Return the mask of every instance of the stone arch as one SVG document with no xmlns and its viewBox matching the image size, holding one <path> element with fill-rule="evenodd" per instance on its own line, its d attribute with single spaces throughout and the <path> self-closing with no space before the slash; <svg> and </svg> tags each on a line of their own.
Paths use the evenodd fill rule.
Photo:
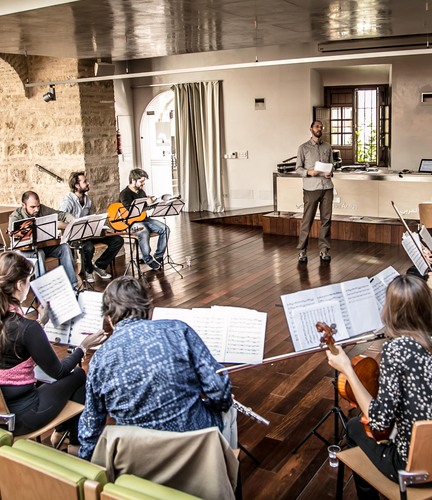
<svg viewBox="0 0 432 500">
<path fill-rule="evenodd" d="M 9 54 L 0 54 L 0 58 L 8 64 L 15 71 L 19 78 L 26 96 L 26 98 L 30 96 L 29 92 L 25 85 L 28 81 L 29 76 L 28 73 L 28 64 L 26 56 L 21 55 Z"/>
</svg>

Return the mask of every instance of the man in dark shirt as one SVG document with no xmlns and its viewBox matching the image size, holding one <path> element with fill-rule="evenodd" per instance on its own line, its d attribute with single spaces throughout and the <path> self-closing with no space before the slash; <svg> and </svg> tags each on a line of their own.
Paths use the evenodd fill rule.
<svg viewBox="0 0 432 500">
<path fill-rule="evenodd" d="M 170 231 L 169 227 L 161 222 L 150 217 L 147 217 L 143 220 L 132 224 L 131 228 L 139 240 L 139 244 L 143 260 L 151 269 L 158 270 L 163 264 L 163 257 L 165 252 Z M 120 192 L 120 201 L 128 210 L 135 199 L 148 198 L 144 190 L 145 181 L 149 178 L 147 173 L 141 169 L 132 169 L 129 175 L 129 185 Z M 156 250 L 153 258 L 151 254 L 150 239 L 150 233 L 158 233 L 158 241 Z"/>
<path fill-rule="evenodd" d="M 9 230 L 12 231 L 14 222 L 20 220 L 40 217 L 52 214 L 58 214 L 58 228 L 65 229 L 68 223 L 73 221 L 74 217 L 71 214 L 55 210 L 40 203 L 39 195 L 32 191 L 27 191 L 22 196 L 22 206 L 16 209 L 9 217 Z M 74 288 L 77 288 L 77 278 L 75 273 L 74 264 L 72 253 L 68 244 L 64 243 L 63 244 L 52 246 L 48 246 L 38 249 L 38 269 L 36 274 L 41 275 L 45 273 L 45 257 L 54 257 L 59 259 L 60 263 L 64 268 L 68 278 Z M 26 256 L 31 252 L 22 252 Z"/>
</svg>

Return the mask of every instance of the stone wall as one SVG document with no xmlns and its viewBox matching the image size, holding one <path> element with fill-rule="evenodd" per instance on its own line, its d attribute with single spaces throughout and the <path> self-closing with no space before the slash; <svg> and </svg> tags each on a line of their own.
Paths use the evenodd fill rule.
<svg viewBox="0 0 432 500">
<path fill-rule="evenodd" d="M 5 55 L 0 58 L 0 155 L 0 205 L 20 205 L 21 194 L 28 189 L 39 193 L 42 203 L 57 208 L 64 195 L 69 191 L 67 180 L 71 171 L 86 170 L 91 183 L 91 196 L 98 211 L 106 210 L 108 202 L 117 201 L 119 189 L 118 160 L 116 152 L 116 132 L 114 106 L 114 94 L 112 82 L 56 85 L 57 100 L 46 103 L 41 96 L 48 91 L 48 86 L 25 89 L 23 78 L 28 77 L 29 82 L 64 80 L 92 76 L 93 64 L 89 61 L 83 62 L 71 59 L 58 59 L 42 57 Z M 52 177 L 36 169 L 35 164 L 40 164 L 65 180 L 60 184 Z"/>
</svg>

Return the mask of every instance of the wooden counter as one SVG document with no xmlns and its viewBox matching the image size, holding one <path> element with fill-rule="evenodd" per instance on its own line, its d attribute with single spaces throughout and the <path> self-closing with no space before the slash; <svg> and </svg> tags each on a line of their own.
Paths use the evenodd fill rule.
<svg viewBox="0 0 432 500">
<path fill-rule="evenodd" d="M 333 179 L 335 190 L 333 208 L 333 214 L 342 216 L 392 218 L 397 217 L 391 204 L 392 200 L 407 219 L 419 220 L 418 203 L 423 202 L 432 202 L 432 174 L 401 174 L 397 172 L 387 172 L 383 169 L 383 172 L 375 173 L 368 172 L 354 173 L 335 172 Z M 303 198 L 302 177 L 294 172 L 285 174 L 273 173 L 274 207 L 275 212 L 303 212 Z"/>
</svg>

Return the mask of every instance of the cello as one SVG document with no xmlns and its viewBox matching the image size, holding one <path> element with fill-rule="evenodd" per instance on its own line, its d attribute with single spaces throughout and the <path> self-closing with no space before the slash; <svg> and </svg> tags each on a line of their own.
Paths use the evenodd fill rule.
<svg viewBox="0 0 432 500">
<path fill-rule="evenodd" d="M 354 357 L 351 361 L 354 370 L 359 379 L 362 384 L 373 398 L 377 397 L 379 385 L 379 366 L 375 359 L 364 355 L 359 355 Z M 325 323 L 319 321 L 316 325 L 317 331 L 323 334 L 320 340 L 321 344 L 326 344 L 333 355 L 338 355 L 339 351 L 335 344 L 333 335 L 336 331 L 336 325 L 333 324 L 329 326 Z M 359 407 L 351 387 L 345 375 L 339 372 L 338 377 L 337 388 L 341 397 L 348 401 L 353 408 Z M 363 414 L 360 420 L 364 427 L 366 434 L 377 441 L 387 440 L 391 432 L 391 428 L 381 431 L 375 431 L 370 428 L 367 418 Z"/>
</svg>

